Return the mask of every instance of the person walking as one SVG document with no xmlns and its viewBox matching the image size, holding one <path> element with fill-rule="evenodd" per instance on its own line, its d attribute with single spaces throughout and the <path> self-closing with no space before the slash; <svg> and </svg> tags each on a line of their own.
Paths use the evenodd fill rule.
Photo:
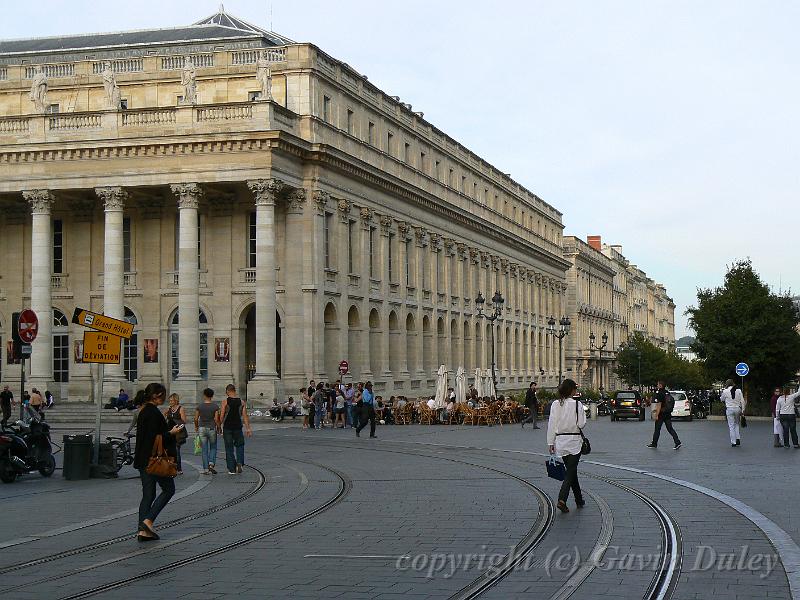
<svg viewBox="0 0 800 600">
<path fill-rule="evenodd" d="M 536 423 L 538 410 L 537 387 L 537 382 L 531 382 L 530 386 L 526 393 L 525 401 L 525 405 L 530 411 L 529 416 L 521 422 L 522 429 L 526 423 L 533 423 L 533 429 L 540 429 Z"/>
<path fill-rule="evenodd" d="M 177 474 L 182 475 L 181 447 L 186 441 L 188 437 L 188 433 L 184 427 L 187 421 L 184 408 L 180 404 L 180 399 L 178 394 L 173 393 L 169 395 L 168 400 L 169 407 L 164 414 L 168 426 L 173 427 L 177 425 L 184 425 L 183 429 L 176 435 L 176 452 Z"/>
<path fill-rule="evenodd" d="M 732 379 L 728 379 L 725 383 L 725 388 L 721 395 L 721 400 L 725 403 L 726 409 L 726 416 L 728 423 L 731 446 L 736 447 L 741 444 L 740 438 L 741 436 L 740 430 L 741 418 L 745 408 L 746 403 L 741 390 L 739 390 Z"/>
<path fill-rule="evenodd" d="M 347 383 L 344 389 L 346 417 L 346 427 L 356 427 L 356 420 L 354 416 L 354 410 L 355 408 L 354 404 L 355 390 L 353 387 L 352 383 Z"/>
<path fill-rule="evenodd" d="M 10 390 L 8 385 L 5 385 L 2 392 L 0 392 L 0 407 L 2 410 L 2 420 L 0 423 L 0 427 L 5 428 L 6 425 L 11 416 L 13 399 L 13 394 Z"/>
<path fill-rule="evenodd" d="M 206 387 L 203 391 L 203 402 L 196 407 L 194 419 L 195 432 L 200 437 L 201 443 L 202 474 L 217 474 L 215 466 L 217 451 L 217 436 L 220 425 L 220 406 L 213 400 L 214 390 Z"/>
<path fill-rule="evenodd" d="M 783 445 L 782 434 L 783 432 L 781 423 L 776 411 L 777 401 L 781 394 L 781 389 L 776 387 L 770 400 L 771 410 L 773 422 L 774 447 L 780 447 Z"/>
<path fill-rule="evenodd" d="M 223 438 L 226 452 L 226 461 L 228 474 L 241 474 L 244 463 L 244 457 L 245 433 L 249 438 L 252 434 L 245 401 L 236 396 L 236 387 L 229 383 L 226 387 L 226 397 L 223 401 L 220 410 L 220 421 L 222 425 Z"/>
<path fill-rule="evenodd" d="M 367 381 L 364 385 L 364 389 L 362 393 L 362 405 L 359 425 L 356 429 L 356 435 L 360 438 L 360 432 L 366 425 L 368 420 L 370 424 L 370 438 L 376 438 L 375 432 L 376 428 L 376 422 L 375 401 L 372 388 L 373 386 L 371 381 Z"/>
<path fill-rule="evenodd" d="M 175 437 L 184 427 L 178 424 L 170 429 L 158 407 L 164 404 L 167 391 L 161 383 L 151 383 L 145 388 L 144 403 L 138 415 L 136 429 L 136 444 L 133 467 L 139 470 L 142 487 L 142 498 L 139 506 L 137 539 L 142 542 L 158 540 L 158 536 L 154 529 L 154 523 L 159 514 L 167 504 L 175 492 L 174 478 L 164 477 L 149 474 L 146 469 L 153 450 L 156 437 L 161 436 L 163 446 L 168 455 L 175 456 Z M 162 489 L 156 498 L 156 484 Z"/>
<path fill-rule="evenodd" d="M 319 382 L 312 396 L 312 401 L 314 409 L 314 429 L 320 429 L 324 427 L 327 396 L 325 392 L 324 382 Z"/>
<path fill-rule="evenodd" d="M 783 444 L 785 448 L 789 448 L 789 440 L 790 436 L 795 449 L 800 449 L 800 444 L 798 444 L 798 436 L 796 426 L 796 404 L 800 395 L 800 390 L 794 394 L 790 394 L 790 389 L 784 386 L 782 395 L 778 397 L 776 404 L 776 412 L 779 416 L 783 432 Z"/>
<path fill-rule="evenodd" d="M 582 440 L 581 429 L 586 425 L 586 417 L 583 405 L 578 399 L 573 397 L 577 389 L 577 385 L 572 379 L 565 379 L 558 387 L 559 399 L 551 404 L 548 424 L 547 437 L 548 448 L 551 455 L 555 454 L 561 457 L 567 471 L 559 492 L 557 507 L 563 513 L 570 512 L 566 503 L 571 489 L 576 504 L 578 508 L 584 507 L 585 503 L 579 483 L 577 470 L 582 450 Z"/>
<path fill-rule="evenodd" d="M 346 401 L 343 390 L 338 385 L 335 389 L 335 406 L 334 404 L 335 420 L 333 426 L 335 428 L 345 428 L 346 423 L 345 412 L 345 407 Z M 340 421 L 342 425 L 339 425 Z"/>
<path fill-rule="evenodd" d="M 672 436 L 674 443 L 674 449 L 678 450 L 682 445 L 679 438 L 672 425 L 672 412 L 674 408 L 674 399 L 666 387 L 664 381 L 658 381 L 658 384 L 653 403 L 657 403 L 656 414 L 656 420 L 652 442 L 646 446 L 655 449 L 658 443 L 662 426 L 666 427 L 668 433 Z"/>
</svg>

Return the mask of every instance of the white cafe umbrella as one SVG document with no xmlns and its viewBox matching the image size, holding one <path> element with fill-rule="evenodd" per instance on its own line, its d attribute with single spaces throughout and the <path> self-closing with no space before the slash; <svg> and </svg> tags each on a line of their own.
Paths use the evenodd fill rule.
<svg viewBox="0 0 800 600">
<path fill-rule="evenodd" d="M 437 378 L 435 398 L 435 408 L 443 408 L 446 406 L 447 384 L 447 369 L 445 365 L 440 365 L 440 366 L 437 372 Z"/>
<path fill-rule="evenodd" d="M 466 395 L 467 388 L 466 383 L 466 379 L 465 372 L 463 367 L 459 367 L 456 375 L 455 382 L 455 386 L 456 402 L 464 402 Z"/>
<path fill-rule="evenodd" d="M 496 390 L 494 386 L 494 382 L 492 378 L 491 371 L 490 369 L 485 369 L 485 383 L 486 381 L 485 390 L 485 396 L 492 397 L 496 396 Z"/>
<path fill-rule="evenodd" d="M 479 368 L 475 368 L 475 389 L 479 398 L 483 396 L 484 385 L 483 380 L 482 370 Z"/>
</svg>

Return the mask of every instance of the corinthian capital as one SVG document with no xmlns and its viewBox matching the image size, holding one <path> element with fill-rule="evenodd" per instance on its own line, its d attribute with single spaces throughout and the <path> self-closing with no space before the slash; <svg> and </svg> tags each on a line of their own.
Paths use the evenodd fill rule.
<svg viewBox="0 0 800 600">
<path fill-rule="evenodd" d="M 171 184 L 170 188 L 172 192 L 177 198 L 179 209 L 197 209 L 202 190 L 198 183 L 184 183 L 182 184 Z"/>
<path fill-rule="evenodd" d="M 23 197 L 30 205 L 32 214 L 50 214 L 54 200 L 54 196 L 50 190 L 42 189 L 23 191 Z"/>
<path fill-rule="evenodd" d="M 275 204 L 278 195 L 287 187 L 285 183 L 278 179 L 273 178 L 271 179 L 260 179 L 247 181 L 247 185 L 255 197 L 255 205 L 264 205 Z"/>
<path fill-rule="evenodd" d="M 306 202 L 306 190 L 303 188 L 295 188 L 288 192 L 287 196 L 289 212 L 298 213 L 302 212 Z"/>
<path fill-rule="evenodd" d="M 351 209 L 351 204 L 348 200 L 344 199 L 340 199 L 337 206 L 340 216 L 342 223 L 349 223 L 349 216 Z"/>
<path fill-rule="evenodd" d="M 367 207 L 362 207 L 360 210 L 360 216 L 362 223 L 362 227 L 365 229 L 369 229 L 372 223 L 374 212 L 373 210 Z"/>
<path fill-rule="evenodd" d="M 314 190 L 312 194 L 313 200 L 315 204 L 318 214 L 323 215 L 327 207 L 328 202 L 330 198 L 330 194 L 328 192 L 320 190 Z"/>
<path fill-rule="evenodd" d="M 95 189 L 97 196 L 103 201 L 105 211 L 123 211 L 124 203 L 128 196 L 126 191 L 121 187 L 100 187 Z"/>
</svg>

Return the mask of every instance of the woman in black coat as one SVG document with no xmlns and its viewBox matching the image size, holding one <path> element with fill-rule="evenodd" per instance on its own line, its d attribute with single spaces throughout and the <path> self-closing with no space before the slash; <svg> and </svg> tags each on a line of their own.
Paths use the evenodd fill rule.
<svg viewBox="0 0 800 600">
<path fill-rule="evenodd" d="M 142 498 L 139 508 L 138 541 L 156 541 L 159 537 L 154 530 L 154 521 L 175 493 L 174 478 L 151 475 L 146 470 L 153 448 L 156 436 L 161 435 L 165 451 L 171 456 L 175 456 L 175 434 L 179 432 L 182 425 L 169 428 L 165 419 L 158 407 L 164 403 L 166 395 L 166 388 L 161 383 L 150 383 L 145 390 L 145 400 L 137 418 L 136 433 L 137 440 L 134 459 L 134 467 L 139 470 L 142 484 Z M 161 488 L 161 492 L 156 498 L 156 483 Z"/>
</svg>

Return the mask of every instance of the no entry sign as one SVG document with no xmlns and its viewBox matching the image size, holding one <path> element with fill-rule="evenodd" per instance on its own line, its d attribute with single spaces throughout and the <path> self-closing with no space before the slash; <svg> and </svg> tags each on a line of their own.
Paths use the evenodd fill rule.
<svg viewBox="0 0 800 600">
<path fill-rule="evenodd" d="M 38 332 L 38 319 L 36 313 L 30 309 L 26 309 L 21 312 L 19 318 L 18 331 L 20 339 L 25 343 L 31 343 L 36 339 Z"/>
<path fill-rule="evenodd" d="M 342 375 L 346 375 L 349 371 L 349 364 L 346 360 L 342 360 L 339 364 L 339 373 Z"/>
</svg>

